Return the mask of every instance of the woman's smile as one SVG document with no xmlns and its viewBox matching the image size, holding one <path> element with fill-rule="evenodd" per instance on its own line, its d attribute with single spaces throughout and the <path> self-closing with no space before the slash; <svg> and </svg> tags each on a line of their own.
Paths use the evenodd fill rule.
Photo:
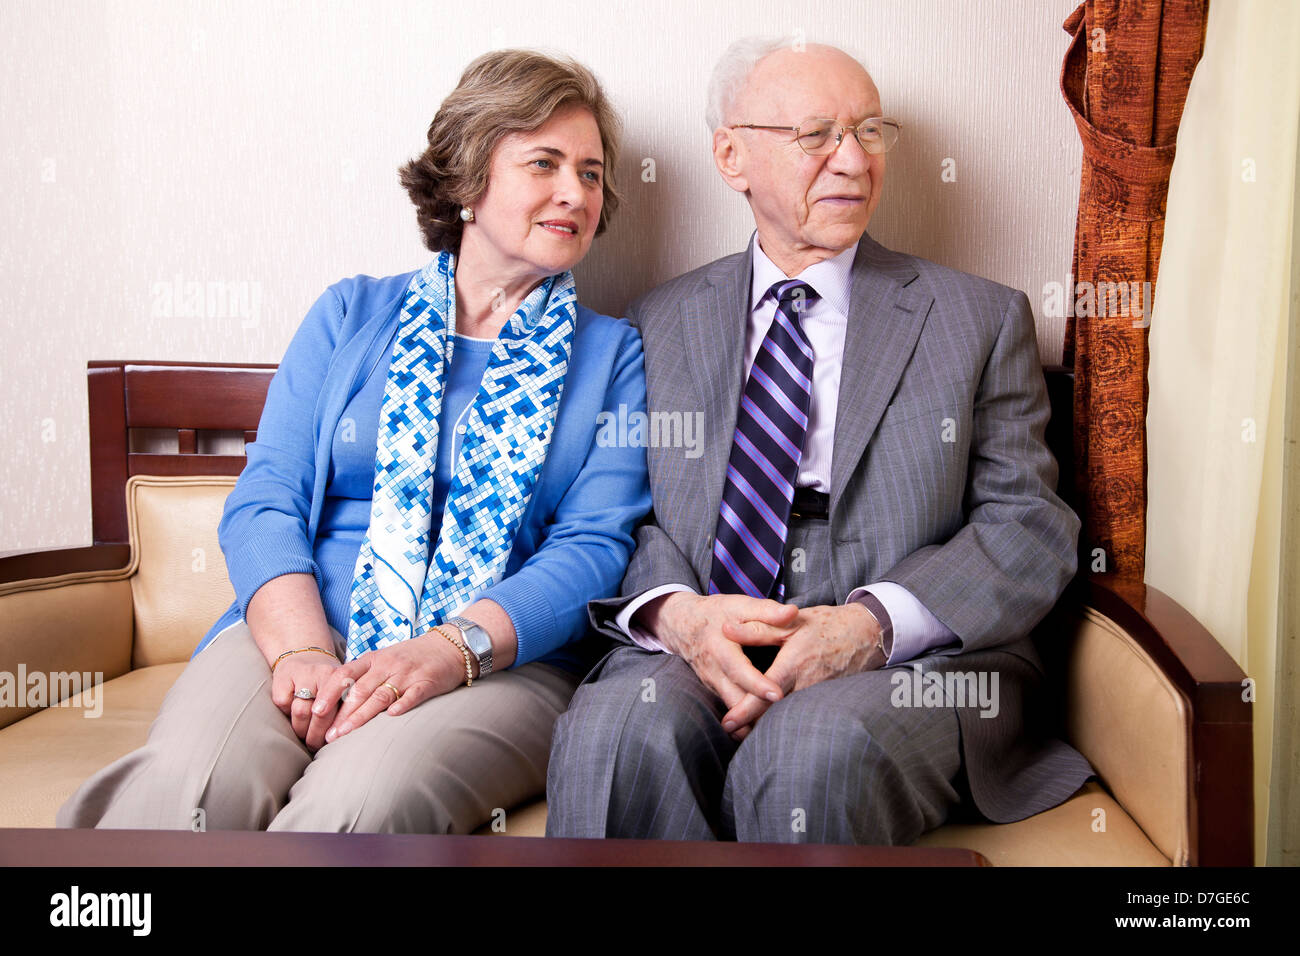
<svg viewBox="0 0 1300 956">
<path fill-rule="evenodd" d="M 541 221 L 538 225 L 547 232 L 563 240 L 569 240 L 576 239 L 580 233 L 576 223 L 571 220 L 563 219 Z"/>
</svg>

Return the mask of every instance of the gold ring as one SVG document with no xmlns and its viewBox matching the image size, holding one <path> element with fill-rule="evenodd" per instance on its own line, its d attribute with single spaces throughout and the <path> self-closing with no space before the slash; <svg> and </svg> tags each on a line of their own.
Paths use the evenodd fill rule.
<svg viewBox="0 0 1300 956">
<path fill-rule="evenodd" d="M 401 697 L 401 693 L 394 685 L 387 681 L 385 681 L 380 685 L 389 687 L 393 692 L 395 696 L 395 701 Z"/>
</svg>

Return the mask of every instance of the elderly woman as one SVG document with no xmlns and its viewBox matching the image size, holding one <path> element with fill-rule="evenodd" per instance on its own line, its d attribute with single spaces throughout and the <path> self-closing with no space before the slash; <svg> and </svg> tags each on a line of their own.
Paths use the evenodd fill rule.
<svg viewBox="0 0 1300 956">
<path fill-rule="evenodd" d="M 500 51 L 474 60 L 431 122 L 427 151 L 400 171 L 433 260 L 417 272 L 381 279 L 361 275 L 330 286 L 310 310 L 274 378 L 246 468 L 228 499 L 219 533 L 237 600 L 208 634 L 163 704 L 145 745 L 88 779 L 59 813 L 59 826 L 340 831 L 467 832 L 544 789 L 551 733 L 588 663 L 571 646 L 586 631 L 586 602 L 615 593 L 634 543 L 630 531 L 649 506 L 644 448 L 594 440 L 601 413 L 645 407 L 641 342 L 631 325 L 578 306 L 572 272 L 616 207 L 617 119 L 593 75 L 580 65 L 525 51 Z"/>
</svg>

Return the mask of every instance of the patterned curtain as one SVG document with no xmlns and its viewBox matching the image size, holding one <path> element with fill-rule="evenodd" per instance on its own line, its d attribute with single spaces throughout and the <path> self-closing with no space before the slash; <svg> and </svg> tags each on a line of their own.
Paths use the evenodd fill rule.
<svg viewBox="0 0 1300 956">
<path fill-rule="evenodd" d="M 1163 234 L 1166 197 L 1177 131 L 1191 77 L 1203 50 L 1207 0 L 1085 0 L 1064 24 L 1073 39 L 1065 58 L 1060 86 L 1082 138 L 1083 155 L 1072 273 L 1075 289 L 1066 289 L 1067 317 L 1063 363 L 1075 369 L 1075 468 L 1085 538 L 1081 542 L 1083 567 L 1114 572 L 1139 581 L 1143 579 L 1146 530 L 1146 419 L 1149 317 Z"/>
</svg>

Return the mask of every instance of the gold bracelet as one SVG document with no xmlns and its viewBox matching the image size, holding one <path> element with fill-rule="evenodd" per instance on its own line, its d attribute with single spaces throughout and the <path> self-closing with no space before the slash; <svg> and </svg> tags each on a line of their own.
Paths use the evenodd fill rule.
<svg viewBox="0 0 1300 956">
<path fill-rule="evenodd" d="M 473 678 L 473 673 L 470 653 L 463 643 L 458 639 L 442 629 L 444 625 L 437 625 L 434 629 L 448 639 L 462 654 L 466 668 L 466 687 L 472 686 Z"/>
<path fill-rule="evenodd" d="M 309 652 L 316 652 L 325 654 L 331 656 L 337 661 L 338 657 L 333 651 L 317 646 L 311 646 L 287 651 L 281 654 L 271 665 L 271 673 L 273 674 L 276 667 L 281 661 L 287 657 L 298 653 Z"/>
</svg>

